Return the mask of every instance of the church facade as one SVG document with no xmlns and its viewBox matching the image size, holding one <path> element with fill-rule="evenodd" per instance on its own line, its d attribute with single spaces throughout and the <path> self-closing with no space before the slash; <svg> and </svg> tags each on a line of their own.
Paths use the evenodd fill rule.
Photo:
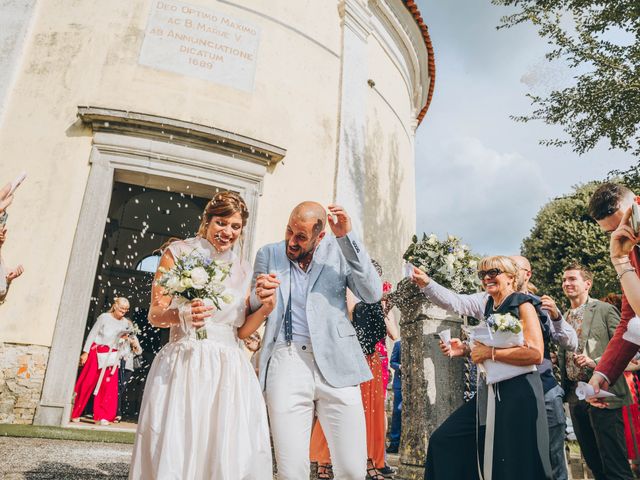
<svg viewBox="0 0 640 480">
<path fill-rule="evenodd" d="M 4 183 L 25 170 L 28 175 L 9 210 L 8 237 L 1 254 L 7 264 L 23 263 L 26 273 L 13 284 L 0 311 L 0 423 L 67 424 L 80 351 L 88 328 L 116 295 L 127 296 L 143 321 L 157 249 L 168 237 L 194 234 L 203 205 L 217 190 L 235 190 L 244 196 L 252 213 L 240 249 L 249 260 L 260 245 L 282 239 L 290 209 L 304 199 L 344 205 L 372 255 L 381 263 L 389 280 L 401 278 L 401 257 L 415 229 L 414 139 L 434 93 L 435 67 L 429 32 L 413 0 L 268 0 L 118 0 L 86 2 L 26 0 L 7 3 L 9 16 L 0 36 L 6 56 L 0 60 L 0 160 Z"/>
</svg>

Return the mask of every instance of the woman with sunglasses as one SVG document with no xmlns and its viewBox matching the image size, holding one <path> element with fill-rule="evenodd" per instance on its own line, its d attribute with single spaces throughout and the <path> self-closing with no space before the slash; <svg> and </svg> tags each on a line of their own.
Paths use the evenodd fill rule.
<svg viewBox="0 0 640 480">
<path fill-rule="evenodd" d="M 548 442 L 548 433 L 542 383 L 536 370 L 494 384 L 495 416 L 489 427 L 494 429 L 493 445 L 485 445 L 487 402 L 489 391 L 485 384 L 481 384 L 477 395 L 458 409 L 434 431 L 429 440 L 424 479 L 435 480 L 463 480 L 480 479 L 479 472 L 482 468 L 485 448 L 492 449 L 484 466 L 485 479 L 488 465 L 492 470 L 491 480 L 538 480 L 551 478 Z M 518 268 L 510 258 L 501 256 L 483 258 L 479 264 L 478 275 L 489 298 L 484 308 L 484 320 L 495 314 L 511 314 L 521 321 L 525 341 L 523 346 L 500 349 L 477 343 L 472 347 L 456 338 L 452 339 L 450 346 L 440 344 L 444 353 L 458 357 L 469 355 L 474 363 L 479 364 L 490 359 L 518 366 L 533 366 L 542 362 L 544 346 L 541 324 L 532 297 L 515 291 Z M 427 284 L 427 275 L 415 268 L 413 282 L 422 287 Z"/>
</svg>

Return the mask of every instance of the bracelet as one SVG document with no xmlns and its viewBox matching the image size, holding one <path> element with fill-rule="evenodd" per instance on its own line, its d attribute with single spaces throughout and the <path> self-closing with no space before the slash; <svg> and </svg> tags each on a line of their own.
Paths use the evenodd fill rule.
<svg viewBox="0 0 640 480">
<path fill-rule="evenodd" d="M 492 361 L 495 361 L 495 347 L 492 347 L 492 356 L 491 354 Z"/>
<path fill-rule="evenodd" d="M 624 265 L 629 263 L 630 265 L 630 259 L 627 258 L 627 259 L 617 263 L 614 262 L 612 258 L 612 265 L 617 266 Z"/>
<path fill-rule="evenodd" d="M 629 272 L 635 272 L 635 269 L 633 268 L 625 268 L 621 273 L 617 274 L 617 280 L 619 280 L 620 281 L 624 274 L 628 273 Z"/>
</svg>

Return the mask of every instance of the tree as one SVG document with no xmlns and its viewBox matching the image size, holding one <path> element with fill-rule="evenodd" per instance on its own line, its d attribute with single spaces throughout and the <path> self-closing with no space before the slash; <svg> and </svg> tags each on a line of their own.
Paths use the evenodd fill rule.
<svg viewBox="0 0 640 480">
<path fill-rule="evenodd" d="M 532 282 L 539 288 L 541 293 L 550 295 L 557 301 L 567 305 L 561 286 L 562 271 L 570 262 L 576 261 L 589 268 L 594 274 L 594 283 L 591 295 L 595 298 L 601 298 L 612 292 L 620 292 L 620 287 L 609 259 L 609 244 L 607 236 L 587 213 L 587 206 L 591 195 L 600 182 L 592 182 L 585 185 L 575 187 L 572 193 L 552 200 L 541 209 L 535 219 L 534 227 L 528 237 L 524 239 L 521 253 L 531 261 L 533 272 Z"/>
<path fill-rule="evenodd" d="M 542 140 L 542 144 L 556 146 L 569 144 L 578 155 L 589 151 L 601 140 L 607 140 L 610 147 L 632 152 L 636 157 L 640 154 L 640 2 L 636 0 L 491 0 L 494 5 L 515 7 L 518 12 L 502 17 L 500 28 L 507 28 L 529 22 L 537 28 L 539 35 L 547 40 L 553 49 L 546 56 L 549 61 L 561 59 L 576 73 L 574 77 L 575 83 L 554 91 L 545 96 L 529 94 L 533 107 L 532 113 L 528 115 L 511 117 L 518 121 L 541 120 L 546 123 L 561 126 L 569 138 Z"/>
</svg>

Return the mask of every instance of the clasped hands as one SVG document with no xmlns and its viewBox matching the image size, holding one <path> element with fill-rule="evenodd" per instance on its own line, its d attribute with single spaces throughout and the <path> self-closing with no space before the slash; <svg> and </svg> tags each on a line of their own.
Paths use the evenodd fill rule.
<svg viewBox="0 0 640 480">
<path fill-rule="evenodd" d="M 275 273 L 271 273 L 267 274 L 259 274 L 256 280 L 255 293 L 263 307 L 267 310 L 266 314 L 270 313 L 275 308 L 277 300 L 276 292 L 280 284 L 280 281 Z"/>
</svg>

